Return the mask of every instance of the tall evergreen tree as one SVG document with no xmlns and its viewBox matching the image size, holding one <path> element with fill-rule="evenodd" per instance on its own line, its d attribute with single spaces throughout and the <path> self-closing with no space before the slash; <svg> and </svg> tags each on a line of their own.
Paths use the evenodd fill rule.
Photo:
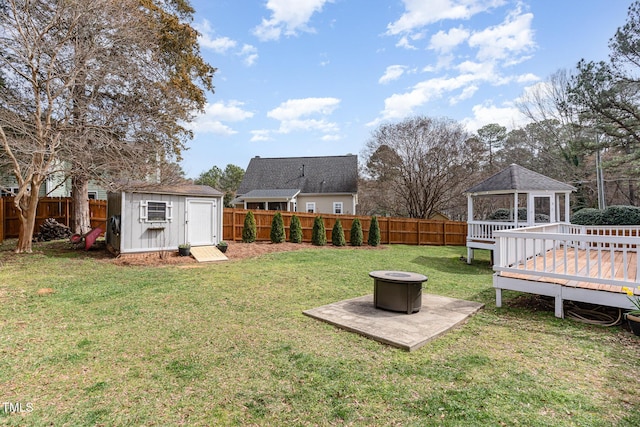
<svg viewBox="0 0 640 427">
<path fill-rule="evenodd" d="M 380 238 L 381 240 L 380 233 L 379 224 L 376 216 L 373 216 L 371 220 L 370 229 L 369 227 L 368 244 L 371 246 L 378 246 L 380 243 Z"/>
<path fill-rule="evenodd" d="M 242 241 L 245 243 L 251 243 L 256 241 L 257 235 L 257 228 L 254 215 L 253 215 L 252 211 L 248 211 L 245 216 L 243 228 L 242 233 Z"/>
<path fill-rule="evenodd" d="M 312 244 L 318 246 L 323 246 L 327 243 L 326 235 L 326 231 L 323 220 L 321 216 L 315 216 L 314 223 L 312 231 Z"/>
<path fill-rule="evenodd" d="M 350 237 L 350 244 L 353 246 L 361 246 L 363 242 L 363 233 L 362 226 L 358 218 L 354 218 L 351 228 Z"/>
<path fill-rule="evenodd" d="M 335 246 L 345 246 L 346 242 L 342 225 L 340 219 L 336 219 L 336 221 L 332 229 L 332 234 L 331 238 L 332 240 L 332 244 Z"/>
<path fill-rule="evenodd" d="M 301 243 L 303 239 L 302 226 L 299 217 L 294 214 L 291 219 L 290 228 L 290 242 L 295 243 Z"/>
<path fill-rule="evenodd" d="M 285 242 L 286 238 L 283 219 L 281 212 L 275 212 L 277 213 L 273 216 L 270 233 L 270 239 L 272 243 L 281 243 Z"/>
</svg>

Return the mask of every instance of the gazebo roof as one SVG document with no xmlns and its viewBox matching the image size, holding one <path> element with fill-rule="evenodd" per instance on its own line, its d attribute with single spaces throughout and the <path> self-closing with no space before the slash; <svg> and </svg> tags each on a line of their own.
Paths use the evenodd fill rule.
<svg viewBox="0 0 640 427">
<path fill-rule="evenodd" d="M 490 193 L 506 193 L 540 191 L 567 192 L 575 191 L 576 188 L 568 184 L 561 182 L 525 168 L 516 164 L 512 164 L 506 168 L 465 191 L 465 194 Z"/>
</svg>

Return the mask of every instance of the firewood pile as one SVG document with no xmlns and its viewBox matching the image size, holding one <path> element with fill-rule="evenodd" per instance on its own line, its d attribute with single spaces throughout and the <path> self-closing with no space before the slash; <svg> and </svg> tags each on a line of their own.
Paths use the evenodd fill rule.
<svg viewBox="0 0 640 427">
<path fill-rule="evenodd" d="M 34 241 L 46 241 L 66 239 L 72 234 L 71 229 L 67 226 L 58 222 L 53 218 L 47 218 L 42 224 L 38 233 L 34 237 Z"/>
</svg>

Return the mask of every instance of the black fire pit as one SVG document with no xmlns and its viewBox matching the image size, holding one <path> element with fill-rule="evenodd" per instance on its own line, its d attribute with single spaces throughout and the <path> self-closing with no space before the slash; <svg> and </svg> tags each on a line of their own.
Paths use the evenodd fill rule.
<svg viewBox="0 0 640 427">
<path fill-rule="evenodd" d="M 374 306 L 381 309 L 399 312 L 414 313 L 419 311 L 422 305 L 422 283 L 428 280 L 427 276 L 420 274 L 410 272 L 394 271 L 373 271 L 368 274 L 374 279 Z"/>
</svg>

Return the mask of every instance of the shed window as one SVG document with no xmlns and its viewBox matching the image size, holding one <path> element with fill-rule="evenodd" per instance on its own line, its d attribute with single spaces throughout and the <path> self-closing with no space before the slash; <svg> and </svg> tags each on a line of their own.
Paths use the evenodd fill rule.
<svg viewBox="0 0 640 427">
<path fill-rule="evenodd" d="M 171 212 L 172 205 L 170 202 L 162 201 L 142 201 L 140 205 L 140 217 L 141 221 L 146 222 L 164 222 L 171 221 L 172 217 Z"/>
</svg>

